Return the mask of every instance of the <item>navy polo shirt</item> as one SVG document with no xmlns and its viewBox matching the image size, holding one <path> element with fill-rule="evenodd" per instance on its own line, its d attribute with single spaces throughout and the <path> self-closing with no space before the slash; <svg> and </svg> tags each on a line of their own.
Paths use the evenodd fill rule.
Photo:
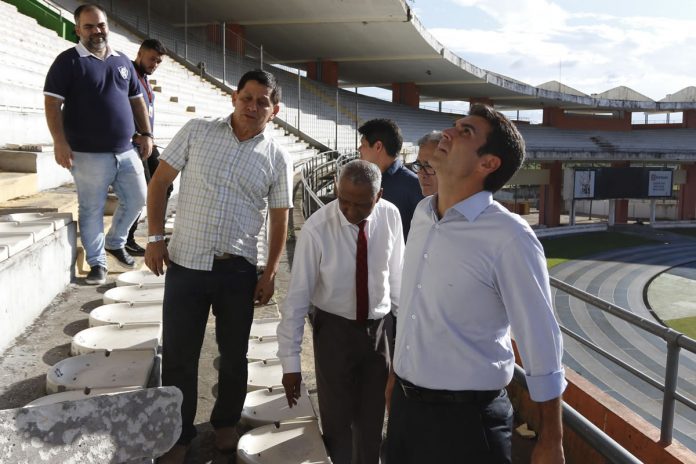
<svg viewBox="0 0 696 464">
<path fill-rule="evenodd" d="M 404 236 L 404 240 L 407 238 L 414 211 L 417 205 L 423 197 L 418 179 L 416 174 L 405 167 L 400 159 L 397 159 L 382 175 L 383 198 L 397 206 L 401 216 Z"/>
<path fill-rule="evenodd" d="M 63 99 L 63 121 L 66 138 L 72 150 L 86 152 L 108 152 L 121 153 L 133 147 L 131 139 L 135 131 L 133 114 L 129 99 L 141 97 L 137 76 L 130 60 L 124 55 L 111 50 L 103 61 L 90 53 L 82 44 L 60 53 L 50 68 L 45 81 L 44 94 Z"/>
</svg>

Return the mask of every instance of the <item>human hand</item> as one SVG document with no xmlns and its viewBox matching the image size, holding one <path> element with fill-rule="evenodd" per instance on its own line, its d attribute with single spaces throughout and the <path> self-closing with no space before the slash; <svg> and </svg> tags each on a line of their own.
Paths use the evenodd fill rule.
<svg viewBox="0 0 696 464">
<path fill-rule="evenodd" d="M 138 135 L 134 137 L 134 141 L 139 148 L 139 152 L 141 159 L 145 160 L 151 155 L 154 144 L 153 139 L 149 136 L 142 135 Z"/>
<path fill-rule="evenodd" d="M 264 305 L 268 303 L 274 293 L 274 278 L 269 276 L 264 272 L 258 281 L 254 293 L 254 302 L 260 305 Z"/>
<path fill-rule="evenodd" d="M 300 398 L 300 389 L 302 377 L 300 372 L 295 372 L 293 373 L 287 373 L 283 374 L 282 381 L 282 385 L 284 386 L 286 398 L 288 402 L 290 408 L 297 404 L 297 399 Z"/>
<path fill-rule="evenodd" d="M 159 276 L 165 273 L 164 265 L 169 266 L 170 263 L 167 246 L 164 240 L 148 243 L 146 248 L 144 261 L 147 266 L 155 275 Z"/>
<path fill-rule="evenodd" d="M 54 144 L 54 156 L 57 163 L 61 166 L 67 169 L 71 169 L 74 156 L 70 146 L 66 143 L 59 144 Z"/>
</svg>

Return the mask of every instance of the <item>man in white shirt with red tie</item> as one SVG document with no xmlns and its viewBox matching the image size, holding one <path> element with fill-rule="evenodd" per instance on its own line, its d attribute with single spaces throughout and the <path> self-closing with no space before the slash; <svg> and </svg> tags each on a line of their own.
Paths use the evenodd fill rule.
<svg viewBox="0 0 696 464">
<path fill-rule="evenodd" d="M 293 406 L 300 394 L 300 353 L 305 317 L 313 305 L 313 334 L 315 365 L 322 430 L 327 449 L 334 464 L 378 464 L 384 416 L 384 389 L 388 375 L 390 355 L 384 316 L 398 307 L 404 244 L 400 213 L 394 205 L 381 199 L 381 174 L 377 166 L 366 161 L 356 160 L 345 165 L 341 171 L 337 188 L 337 200 L 328 204 L 312 215 L 305 223 L 295 250 L 291 280 L 287 296 L 281 307 L 281 321 L 277 331 L 279 348 L 278 355 L 283 367 L 283 382 L 289 406 Z"/>
</svg>

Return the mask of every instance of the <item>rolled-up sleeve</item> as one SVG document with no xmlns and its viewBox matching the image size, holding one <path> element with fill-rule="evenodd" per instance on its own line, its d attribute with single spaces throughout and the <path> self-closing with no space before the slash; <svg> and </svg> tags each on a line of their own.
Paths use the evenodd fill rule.
<svg viewBox="0 0 696 464">
<path fill-rule="evenodd" d="M 562 336 L 553 311 L 549 280 L 543 249 L 531 231 L 524 231 L 502 247 L 495 268 L 495 282 L 506 310 L 514 338 L 522 360 L 530 395 L 533 401 L 542 402 L 561 396 L 567 385 L 562 361 L 563 351 Z"/>
</svg>

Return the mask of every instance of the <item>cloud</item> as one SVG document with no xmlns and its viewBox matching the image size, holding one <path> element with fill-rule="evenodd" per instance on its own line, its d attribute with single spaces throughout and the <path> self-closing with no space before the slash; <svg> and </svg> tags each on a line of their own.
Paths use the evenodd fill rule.
<svg viewBox="0 0 696 464">
<path fill-rule="evenodd" d="M 626 85 L 654 99 L 659 99 L 688 85 L 694 85 L 693 71 L 696 67 L 696 55 L 690 52 L 691 46 L 696 40 L 696 21 L 690 19 L 638 16 L 618 16 L 581 11 L 568 11 L 552 0 L 451 0 L 459 6 L 476 9 L 487 16 L 495 26 L 491 29 L 434 28 L 428 30 L 442 43 L 464 59 L 476 65 L 535 85 L 555 79 L 586 93 L 598 93 L 619 85 Z"/>
</svg>

